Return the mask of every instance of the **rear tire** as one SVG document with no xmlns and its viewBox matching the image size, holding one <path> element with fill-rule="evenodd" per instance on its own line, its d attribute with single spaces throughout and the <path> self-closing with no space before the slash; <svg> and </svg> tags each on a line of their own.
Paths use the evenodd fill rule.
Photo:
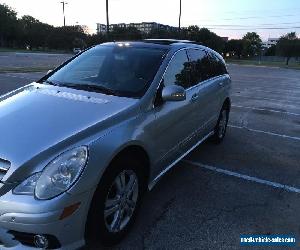
<svg viewBox="0 0 300 250">
<path fill-rule="evenodd" d="M 223 140 L 226 134 L 227 127 L 229 116 L 229 108 L 224 105 L 223 106 L 220 112 L 217 124 L 215 127 L 213 136 L 212 137 L 213 142 L 217 144 L 221 143 Z"/>
<path fill-rule="evenodd" d="M 122 157 L 113 162 L 103 176 L 94 194 L 91 204 L 88 216 L 86 228 L 86 239 L 88 247 L 112 246 L 120 242 L 126 235 L 135 221 L 137 213 L 139 209 L 142 195 L 145 189 L 145 185 L 143 175 L 141 163 L 138 159 L 131 159 Z"/>
</svg>

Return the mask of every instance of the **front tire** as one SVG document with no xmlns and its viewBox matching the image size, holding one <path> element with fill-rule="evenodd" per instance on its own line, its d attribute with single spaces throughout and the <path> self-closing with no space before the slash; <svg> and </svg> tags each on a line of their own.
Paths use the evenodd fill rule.
<svg viewBox="0 0 300 250">
<path fill-rule="evenodd" d="M 90 209 L 87 222 L 86 235 L 87 245 L 93 247 L 102 245 L 107 246 L 111 246 L 116 244 L 121 241 L 128 232 L 133 224 L 139 209 L 144 188 L 142 169 L 141 163 L 137 160 L 131 159 L 126 159 L 122 158 L 112 163 L 108 170 L 103 176 L 94 195 Z"/>
<path fill-rule="evenodd" d="M 213 141 L 217 144 L 221 143 L 223 140 L 226 134 L 227 127 L 229 116 L 229 108 L 228 108 L 225 106 L 223 106 L 221 112 L 220 112 L 217 124 L 215 127 L 214 131 L 214 135 L 212 137 Z"/>
</svg>

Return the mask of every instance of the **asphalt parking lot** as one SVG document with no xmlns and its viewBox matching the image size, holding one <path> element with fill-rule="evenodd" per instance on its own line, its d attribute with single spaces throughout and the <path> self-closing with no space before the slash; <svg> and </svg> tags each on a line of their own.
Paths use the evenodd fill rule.
<svg viewBox="0 0 300 250">
<path fill-rule="evenodd" d="M 300 247 L 300 112 L 300 71 L 285 69 L 247 66 L 229 65 L 229 70 L 233 80 L 232 101 L 232 107 L 227 135 L 223 143 L 217 146 L 208 141 L 197 148 L 169 172 L 162 179 L 152 191 L 146 194 L 137 222 L 129 235 L 116 249 L 257 249 L 253 247 L 240 247 L 240 234 L 279 234 L 292 235 L 297 238 L 297 246 Z M 0 75 L 0 94 L 21 86 L 41 77 L 43 73 L 7 73 Z"/>
<path fill-rule="evenodd" d="M 0 52 L 0 68 L 13 68 L 32 67 L 45 68 L 49 67 L 49 69 L 53 68 L 53 66 L 57 66 L 58 65 L 62 62 L 70 58 L 72 55 L 68 54 L 64 54 L 44 53 L 33 53 L 25 52 L 27 53 L 15 52 Z"/>
</svg>

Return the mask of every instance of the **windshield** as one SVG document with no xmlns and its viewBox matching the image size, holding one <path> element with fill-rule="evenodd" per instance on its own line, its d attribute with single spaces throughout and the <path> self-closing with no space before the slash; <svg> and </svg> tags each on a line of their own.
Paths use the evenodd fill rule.
<svg viewBox="0 0 300 250">
<path fill-rule="evenodd" d="M 88 50 L 73 60 L 49 77 L 45 82 L 56 85 L 65 86 L 92 91 L 96 91 L 107 94 L 130 97 L 142 97 L 147 90 L 153 79 L 157 71 L 166 52 L 165 49 L 123 46 L 105 46 L 101 45 Z"/>
</svg>

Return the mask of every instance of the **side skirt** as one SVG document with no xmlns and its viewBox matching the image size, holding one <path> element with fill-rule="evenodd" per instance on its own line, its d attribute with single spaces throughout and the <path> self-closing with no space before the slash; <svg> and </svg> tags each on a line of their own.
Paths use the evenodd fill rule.
<svg viewBox="0 0 300 250">
<path fill-rule="evenodd" d="M 214 131 L 211 131 L 210 133 L 205 136 L 198 142 L 186 152 L 183 154 L 181 156 L 168 166 L 161 172 L 149 183 L 148 188 L 151 191 L 161 178 L 165 173 L 166 173 L 175 165 L 187 155 L 193 150 L 206 140 L 208 138 L 214 134 Z"/>
</svg>

